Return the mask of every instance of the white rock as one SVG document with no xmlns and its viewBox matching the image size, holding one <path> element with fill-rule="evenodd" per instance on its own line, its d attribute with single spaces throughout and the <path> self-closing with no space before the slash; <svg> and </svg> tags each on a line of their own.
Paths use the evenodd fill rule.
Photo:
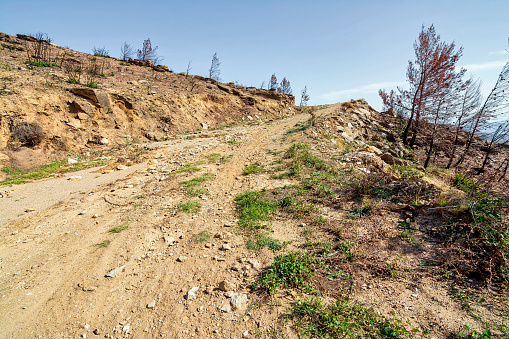
<svg viewBox="0 0 509 339">
<path fill-rule="evenodd" d="M 194 294 L 198 291 L 199 287 L 193 287 L 192 289 L 187 292 L 187 294 L 186 299 L 189 300 L 196 299 L 196 294 Z"/>
<path fill-rule="evenodd" d="M 230 302 L 234 310 L 242 310 L 247 309 L 248 303 L 247 294 L 245 293 L 238 293 L 233 295 L 232 296 Z"/>
<path fill-rule="evenodd" d="M 156 303 L 155 299 L 154 301 L 153 299 L 152 301 L 148 303 L 146 307 L 150 309 L 154 308 Z"/>
<path fill-rule="evenodd" d="M 67 161 L 68 164 L 74 164 L 78 163 L 78 160 L 72 158 L 68 158 Z"/>
<path fill-rule="evenodd" d="M 108 272 L 105 276 L 108 277 L 112 277 L 112 278 L 116 277 L 119 273 L 125 269 L 126 265 L 122 265 L 124 266 L 118 267 Z"/>
</svg>

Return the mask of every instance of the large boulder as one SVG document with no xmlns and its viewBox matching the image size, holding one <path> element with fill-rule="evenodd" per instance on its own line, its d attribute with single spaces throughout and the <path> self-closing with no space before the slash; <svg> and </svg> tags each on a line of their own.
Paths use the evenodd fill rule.
<svg viewBox="0 0 509 339">
<path fill-rule="evenodd" d="M 72 87 L 71 92 L 77 95 L 88 99 L 94 103 L 94 104 L 100 108 L 109 108 L 111 104 L 110 101 L 108 94 L 105 93 L 101 91 L 95 89 L 76 87 L 78 88 L 73 88 Z"/>
</svg>

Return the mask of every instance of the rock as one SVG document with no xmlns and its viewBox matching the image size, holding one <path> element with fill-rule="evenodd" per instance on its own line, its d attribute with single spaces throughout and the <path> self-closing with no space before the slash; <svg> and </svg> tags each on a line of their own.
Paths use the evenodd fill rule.
<svg viewBox="0 0 509 339">
<path fill-rule="evenodd" d="M 81 128 L 81 121 L 77 119 L 71 118 L 66 124 L 71 127 L 78 129 Z"/>
<path fill-rule="evenodd" d="M 230 245 L 228 244 L 223 244 L 220 249 L 224 251 L 230 250 L 232 249 Z"/>
<path fill-rule="evenodd" d="M 68 164 L 73 164 L 78 163 L 78 160 L 72 158 L 68 158 L 67 161 Z"/>
<path fill-rule="evenodd" d="M 130 326 L 129 325 L 125 325 L 122 329 L 122 332 L 128 332 L 130 328 Z"/>
<path fill-rule="evenodd" d="M 186 256 L 179 256 L 177 259 L 178 262 L 186 262 L 188 259 L 188 257 Z"/>
<path fill-rule="evenodd" d="M 83 210 L 79 212 L 78 215 L 85 215 L 86 214 L 86 210 Z"/>
<path fill-rule="evenodd" d="M 128 166 L 124 165 L 119 165 L 115 168 L 118 170 L 125 170 L 129 168 Z"/>
<path fill-rule="evenodd" d="M 37 210 L 34 208 L 28 208 L 24 211 L 27 212 L 33 212 Z"/>
<path fill-rule="evenodd" d="M 247 338 L 249 335 L 249 331 L 245 330 L 247 331 L 244 331 L 242 335 L 244 335 L 242 336 Z"/>
<path fill-rule="evenodd" d="M 152 67 L 155 71 L 160 72 L 168 72 L 170 71 L 168 67 L 169 66 L 163 65 L 157 65 Z"/>
<path fill-rule="evenodd" d="M 153 132 L 147 132 L 145 135 L 146 138 L 152 141 L 158 141 L 161 139 Z"/>
<path fill-rule="evenodd" d="M 201 123 L 202 129 L 204 130 L 208 130 L 208 125 L 204 123 Z"/>
<path fill-rule="evenodd" d="M 75 181 L 76 180 L 81 180 L 82 178 L 82 176 L 70 176 L 67 180 Z"/>
<path fill-rule="evenodd" d="M 126 265 L 125 265 L 118 267 L 108 272 L 105 276 L 105 277 L 109 277 L 114 278 L 121 272 L 125 269 Z"/>
<path fill-rule="evenodd" d="M 109 140 L 107 138 L 103 137 L 102 137 L 99 142 L 101 145 L 107 145 L 109 144 Z"/>
<path fill-rule="evenodd" d="M 162 239 L 164 239 L 164 242 L 170 245 L 173 245 L 175 241 L 175 237 L 170 236 L 166 236 Z"/>
<path fill-rule="evenodd" d="M 77 115 L 79 120 L 86 120 L 88 119 L 88 115 L 84 113 L 78 113 Z"/>
<path fill-rule="evenodd" d="M 230 304 L 225 304 L 223 305 L 219 307 L 218 307 L 221 312 L 227 313 L 231 311 L 231 308 Z"/>
<path fill-rule="evenodd" d="M 156 301 L 157 300 L 152 300 L 152 301 L 148 303 L 146 307 L 150 309 L 153 309 L 155 307 Z"/>
<path fill-rule="evenodd" d="M 218 288 L 222 291 L 226 292 L 231 291 L 235 289 L 235 285 L 232 283 L 226 280 L 220 282 Z"/>
<path fill-rule="evenodd" d="M 72 104 L 71 108 L 74 107 L 75 111 L 78 112 L 78 119 L 81 112 L 81 114 L 85 113 L 88 116 L 94 116 L 95 114 L 95 109 L 93 105 L 88 102 L 79 100 L 80 101 L 73 101 Z M 83 120 L 85 119 L 80 119 Z"/>
<path fill-rule="evenodd" d="M 247 293 L 235 293 L 237 294 L 233 294 L 230 300 L 231 305 L 234 310 L 243 310 L 247 309 L 248 305 Z"/>
<path fill-rule="evenodd" d="M 253 268 L 259 268 L 261 267 L 261 263 L 257 260 L 253 259 L 249 259 L 248 262 Z"/>
<path fill-rule="evenodd" d="M 374 146 L 370 146 L 370 145 L 361 150 L 362 151 L 373 153 L 379 156 L 383 154 L 383 152 L 381 150 Z"/>
<path fill-rule="evenodd" d="M 186 299 L 189 300 L 196 299 L 196 294 L 194 294 L 198 291 L 199 287 L 193 287 L 192 289 L 187 292 Z"/>
<path fill-rule="evenodd" d="M 90 100 L 97 106 L 101 108 L 109 108 L 111 103 L 108 94 L 96 89 L 78 87 L 76 88 L 72 88 L 71 91 L 72 93 Z"/>
<path fill-rule="evenodd" d="M 395 162 L 394 158 L 390 153 L 386 153 L 381 156 L 380 157 L 381 161 L 382 160 L 386 163 L 390 165 L 393 165 Z"/>
</svg>

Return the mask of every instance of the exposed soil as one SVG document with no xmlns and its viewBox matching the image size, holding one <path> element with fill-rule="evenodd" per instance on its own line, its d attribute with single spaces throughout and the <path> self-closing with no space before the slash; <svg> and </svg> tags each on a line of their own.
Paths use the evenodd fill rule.
<svg viewBox="0 0 509 339">
<path fill-rule="evenodd" d="M 299 293 L 280 293 L 268 298 L 247 288 L 271 264 L 276 254 L 265 248 L 259 251 L 246 249 L 246 237 L 237 227 L 235 196 L 248 190 L 268 190 L 294 183 L 292 179 L 273 179 L 267 172 L 242 176 L 244 167 L 256 163 L 266 167 L 278 158 L 277 153 L 286 150 L 294 142 L 308 143 L 314 155 L 333 160 L 341 150 L 315 128 L 295 132 L 311 118 L 308 114 L 299 114 L 273 123 L 231 128 L 214 133 L 207 132 L 160 143 L 149 153 L 151 161 L 108 174 L 84 172 L 80 181 L 67 181 L 65 177 L 13 187 L 11 195 L 0 200 L 3 215 L 0 233 L 0 338 L 68 337 L 153 338 L 159 337 L 182 338 L 300 337 L 290 321 L 281 320 L 289 304 L 306 297 Z M 420 230 L 420 225 L 432 224 L 433 214 L 416 218 L 415 246 L 398 236 L 399 212 L 381 208 L 363 219 L 347 218 L 347 212 L 358 203 L 346 200 L 339 206 L 324 206 L 325 227 L 313 230 L 313 242 L 331 238 L 328 230 L 342 224 L 344 235 L 358 240 L 355 249 L 361 257 L 349 268 L 354 280 L 346 283 L 322 280 L 320 289 L 325 297 L 346 294 L 390 318 L 395 312 L 408 328 L 430 329 L 428 334 L 415 333 L 415 337 L 442 338 L 468 324 L 472 329 L 483 330 L 482 321 L 502 323 L 503 297 L 496 297 L 472 281 L 460 288 L 470 301 L 468 307 L 452 293 L 458 286 L 425 264 L 439 261 L 442 244 Z M 303 232 L 302 221 L 280 214 L 271 223 L 272 237 L 282 242 L 290 242 L 282 251 L 298 250 L 310 235 Z M 190 200 L 180 182 L 211 172 L 215 176 L 201 185 L 207 190 L 197 198 L 202 205 L 199 211 L 190 214 L 174 211 L 178 203 Z M 247 293 L 250 307 L 245 309 L 220 310 L 231 302 L 219 288 L 222 281 L 231 283 L 233 291 Z M 325 117 L 333 112 L 346 119 L 345 113 L 338 113 L 339 106 L 332 105 L 320 108 L 314 115 Z M 191 163 L 199 167 L 198 171 L 167 174 Z M 124 266 L 115 278 L 104 277 L 111 269 Z M 212 236 L 203 242 L 197 240 L 204 230 Z M 193 287 L 198 287 L 195 299 L 185 297 Z M 211 154 L 220 154 L 224 160 L 209 161 Z M 128 226 L 119 233 L 109 233 L 116 226 Z M 248 264 L 249 259 L 258 260 L 262 266 Z M 95 245 L 108 240 L 110 245 L 102 248 Z M 28 214 L 21 210 L 37 208 Z"/>
</svg>

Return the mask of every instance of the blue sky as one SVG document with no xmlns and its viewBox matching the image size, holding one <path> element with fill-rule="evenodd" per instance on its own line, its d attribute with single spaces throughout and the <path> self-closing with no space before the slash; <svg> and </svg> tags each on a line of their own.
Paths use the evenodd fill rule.
<svg viewBox="0 0 509 339">
<path fill-rule="evenodd" d="M 301 89 L 306 85 L 313 105 L 365 98 L 374 108 L 381 109 L 381 103 L 377 93 L 379 88 L 391 89 L 398 85 L 405 86 L 405 73 L 408 60 L 413 58 L 413 44 L 423 24 L 427 26 L 433 24 L 443 40 L 465 47 L 459 64 L 466 67 L 474 76 L 482 78 L 486 93 L 493 85 L 502 67 L 509 58 L 507 41 L 509 34 L 509 1 L 471 1 L 382 0 L 332 1 L 264 1 L 191 1 L 106 1 L 56 1 L 0 0 L 0 31 L 11 35 L 45 32 L 58 44 L 83 52 L 91 52 L 93 47 L 105 47 L 112 56 L 119 56 L 121 42 L 126 41 L 137 48 L 141 48 L 143 40 L 149 38 L 164 58 L 162 62 L 177 72 L 185 71 L 188 63 L 192 60 L 192 74 L 206 75 L 213 55 L 216 51 L 221 63 L 221 77 L 225 82 L 236 81 L 247 86 L 260 86 L 263 81 L 268 82 L 274 72 L 280 82 L 284 76 L 290 81 L 298 104 Z"/>
</svg>

